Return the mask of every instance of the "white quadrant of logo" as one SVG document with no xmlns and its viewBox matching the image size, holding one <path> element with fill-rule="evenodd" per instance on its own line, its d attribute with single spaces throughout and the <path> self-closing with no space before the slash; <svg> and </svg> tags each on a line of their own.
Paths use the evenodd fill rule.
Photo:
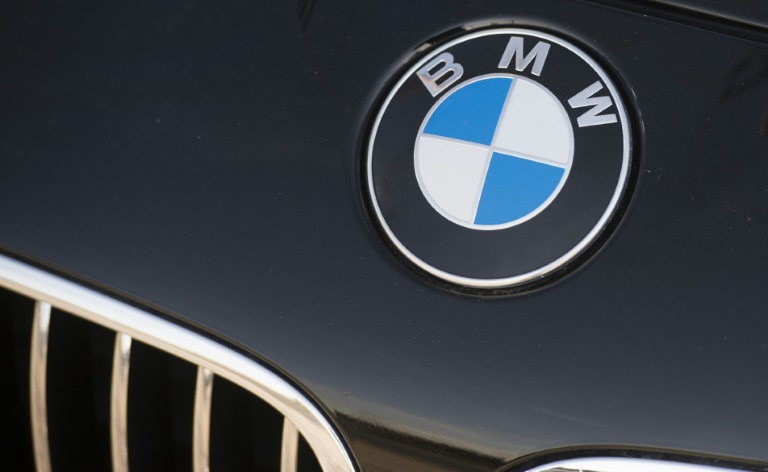
<svg viewBox="0 0 768 472">
<path fill-rule="evenodd" d="M 573 158 L 574 144 L 573 130 L 564 107 L 545 87 L 526 78 L 510 74 L 488 74 L 466 82 L 441 98 L 426 116 L 416 139 L 414 153 L 416 177 L 423 193 L 435 210 L 454 223 L 473 229 L 492 230 L 507 228 L 524 222 L 542 212 L 557 196 L 567 179 Z"/>
</svg>

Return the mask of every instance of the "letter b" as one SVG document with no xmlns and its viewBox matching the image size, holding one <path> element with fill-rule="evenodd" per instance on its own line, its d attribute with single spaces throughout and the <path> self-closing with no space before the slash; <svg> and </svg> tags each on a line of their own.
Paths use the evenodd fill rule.
<svg viewBox="0 0 768 472">
<path fill-rule="evenodd" d="M 434 97 L 460 79 L 463 74 L 463 67 L 454 61 L 452 54 L 446 52 L 439 55 L 430 61 L 417 72 L 417 74 L 430 93 Z M 443 79 L 447 74 L 451 74 L 447 78 Z M 441 78 L 442 81 L 438 82 Z"/>
</svg>

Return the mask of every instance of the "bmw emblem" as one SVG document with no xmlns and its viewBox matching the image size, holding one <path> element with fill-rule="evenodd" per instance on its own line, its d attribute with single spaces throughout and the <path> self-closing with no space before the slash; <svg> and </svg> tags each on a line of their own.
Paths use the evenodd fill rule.
<svg viewBox="0 0 768 472">
<path fill-rule="evenodd" d="M 389 242 L 415 266 L 456 286 L 486 289 L 515 289 L 538 284 L 567 267 L 594 245 L 615 215 L 628 184 L 631 164 L 630 125 L 622 99 L 609 75 L 585 51 L 553 35 L 527 29 L 499 28 L 468 33 L 437 48 L 414 64 L 389 91 L 375 119 L 368 142 L 366 172 L 372 210 Z"/>
</svg>

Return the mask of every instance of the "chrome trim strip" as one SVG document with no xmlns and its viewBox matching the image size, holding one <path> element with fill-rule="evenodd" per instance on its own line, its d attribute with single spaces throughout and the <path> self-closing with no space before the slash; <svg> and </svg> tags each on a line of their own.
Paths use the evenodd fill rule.
<svg viewBox="0 0 768 472">
<path fill-rule="evenodd" d="M 51 472 L 51 466 L 48 436 L 46 387 L 47 357 L 51 304 L 36 299 L 34 310 L 30 362 L 30 412 L 35 462 L 37 472 Z"/>
<path fill-rule="evenodd" d="M 45 301 L 53 306 L 120 333 L 124 333 L 138 341 L 146 343 L 192 363 L 206 368 L 258 396 L 289 418 L 312 448 L 323 470 L 337 472 L 357 470 L 340 437 L 321 411 L 300 392 L 283 379 L 253 360 L 201 335 L 185 329 L 175 324 L 99 293 L 10 258 L 0 255 L 0 285 L 34 299 Z"/>
<path fill-rule="evenodd" d="M 113 472 L 128 472 L 127 414 L 128 389 L 131 346 L 132 339 L 129 335 L 119 332 L 115 336 L 112 377 L 110 412 L 110 429 Z"/>
<path fill-rule="evenodd" d="M 283 422 L 282 440 L 281 447 L 281 457 L 280 472 L 297 472 L 298 453 L 299 433 L 294 424 L 286 417 Z"/>
<path fill-rule="evenodd" d="M 596 458 L 583 458 L 559 461 L 531 469 L 526 472 L 716 472 L 737 471 L 734 469 L 679 462 L 650 459 L 628 458 L 598 457 Z"/>
<path fill-rule="evenodd" d="M 210 436 L 210 419 L 212 395 L 212 391 L 214 376 L 210 370 L 203 367 L 198 367 L 194 405 L 193 432 L 193 472 L 209 472 Z"/>
</svg>

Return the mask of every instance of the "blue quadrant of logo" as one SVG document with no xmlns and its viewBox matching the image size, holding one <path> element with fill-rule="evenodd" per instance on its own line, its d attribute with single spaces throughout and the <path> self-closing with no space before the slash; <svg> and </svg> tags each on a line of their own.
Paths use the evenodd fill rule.
<svg viewBox="0 0 768 472">
<path fill-rule="evenodd" d="M 563 168 L 499 153 L 493 153 L 482 191 L 474 223 L 482 225 L 504 224 L 525 216 L 540 206 L 556 189 L 564 173 Z"/>
<path fill-rule="evenodd" d="M 455 91 L 443 100 L 434 111 L 426 124 L 423 132 L 429 134 L 487 145 L 491 144 L 506 98 L 513 80 L 512 78 L 494 77 L 471 83 Z"/>
</svg>

